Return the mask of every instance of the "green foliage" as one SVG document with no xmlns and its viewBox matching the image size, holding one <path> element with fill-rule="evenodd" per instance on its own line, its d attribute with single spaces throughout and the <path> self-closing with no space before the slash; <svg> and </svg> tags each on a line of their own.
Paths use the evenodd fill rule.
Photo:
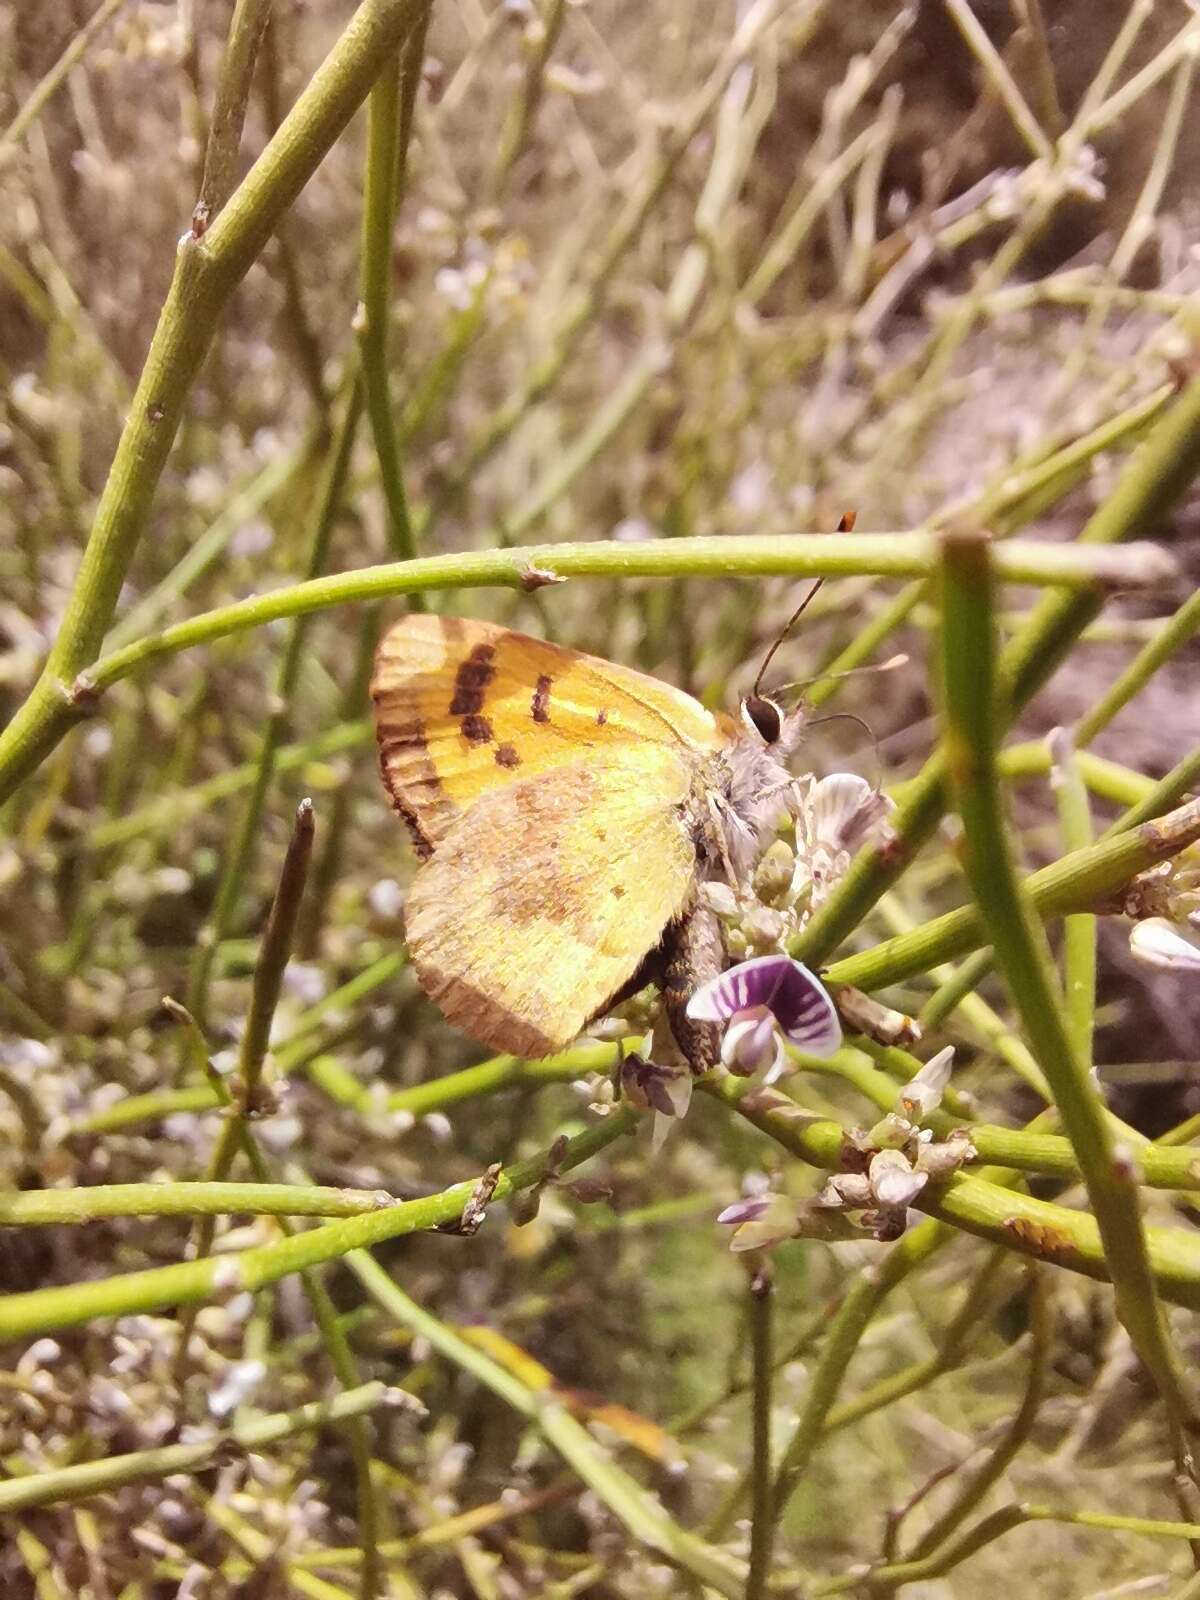
<svg viewBox="0 0 1200 1600">
<path fill-rule="evenodd" d="M 1114 3 L 1047 31 L 1035 0 L 1001 26 L 984 6 L 836 8 L 811 0 L 688 9 L 367 0 L 336 38 L 325 18 L 238 0 L 222 41 L 212 18 L 106 1 L 84 27 L 52 6 L 53 57 L 13 34 L 23 74 L 0 137 L 0 277 L 8 300 L 0 537 L 0 822 L 0 1587 L 15 1596 L 269 1593 L 342 1596 L 959 1593 L 1006 1581 L 1032 1596 L 1185 1581 L 1200 1534 L 1191 1383 L 1200 1292 L 1194 1108 L 1150 1118 L 1111 1063 L 1154 1018 L 1158 981 L 1119 968 L 1120 920 L 1184 924 L 1198 906 L 1199 762 L 1173 676 L 1200 617 L 1169 533 L 1200 466 L 1191 266 L 1171 266 L 1200 20 Z M 831 578 L 778 661 L 883 735 L 870 762 L 896 800 L 888 838 L 836 863 L 787 945 L 823 974 L 864 1032 L 770 1086 L 712 1072 L 660 1152 L 619 1090 L 617 1024 L 548 1061 L 478 1060 L 420 997 L 402 953 L 405 853 L 372 774 L 365 685 L 384 600 L 483 614 L 660 673 L 713 704 L 732 703 L 813 574 Z M 743 1194 L 773 1194 L 785 1244 L 736 1257 L 711 1220 Z M 923 1170 L 908 1219 L 836 1198 L 886 1147 L 893 1171 Z M 914 1111 L 922 1061 L 955 1047 L 953 1088 Z M 812 730 L 803 757 L 818 772 L 847 763 L 837 726 Z M 878 678 L 835 677 L 899 647 L 910 657 Z M 182 192 L 201 196 L 164 282 Z"/>
</svg>

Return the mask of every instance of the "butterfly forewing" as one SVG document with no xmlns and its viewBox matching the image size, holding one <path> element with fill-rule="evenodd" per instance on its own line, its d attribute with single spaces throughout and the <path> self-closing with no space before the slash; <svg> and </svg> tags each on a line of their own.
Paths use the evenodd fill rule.
<svg viewBox="0 0 1200 1600">
<path fill-rule="evenodd" d="M 647 675 L 485 622 L 412 613 L 391 626 L 379 646 L 372 686 L 381 769 L 397 809 L 410 825 L 418 850 L 427 855 L 483 796 L 561 767 L 618 751 L 660 746 L 688 749 L 697 760 L 727 737 L 715 718 L 692 697 Z"/>
</svg>

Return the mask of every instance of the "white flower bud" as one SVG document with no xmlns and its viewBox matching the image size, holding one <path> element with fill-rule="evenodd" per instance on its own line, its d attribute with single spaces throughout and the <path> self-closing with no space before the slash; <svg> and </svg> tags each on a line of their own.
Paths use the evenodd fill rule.
<svg viewBox="0 0 1200 1600">
<path fill-rule="evenodd" d="M 870 1186 L 879 1206 L 888 1209 L 899 1209 L 908 1207 L 928 1182 L 926 1173 L 916 1172 L 900 1150 L 882 1150 L 872 1159 L 869 1170 Z"/>
<path fill-rule="evenodd" d="M 1200 973 L 1200 948 L 1189 941 L 1165 918 L 1153 917 L 1136 923 L 1130 935 L 1130 949 L 1135 958 L 1148 965 L 1172 971 Z"/>
</svg>

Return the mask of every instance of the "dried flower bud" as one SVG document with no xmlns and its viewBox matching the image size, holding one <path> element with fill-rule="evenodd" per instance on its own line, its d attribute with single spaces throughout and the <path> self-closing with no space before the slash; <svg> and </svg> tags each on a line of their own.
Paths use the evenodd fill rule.
<svg viewBox="0 0 1200 1600">
<path fill-rule="evenodd" d="M 739 911 L 738 899 L 733 889 L 725 883 L 716 881 L 708 881 L 701 884 L 698 892 L 701 903 L 718 916 L 722 918 L 732 918 L 737 916 Z"/>
<path fill-rule="evenodd" d="M 862 1209 L 874 1204 L 875 1198 L 868 1175 L 859 1173 L 838 1173 L 831 1176 L 817 1198 L 815 1203 L 823 1207 L 857 1209 Z"/>
<path fill-rule="evenodd" d="M 944 1141 L 919 1145 L 914 1164 L 917 1170 L 936 1180 L 946 1177 L 958 1170 L 966 1163 L 977 1158 L 978 1153 L 970 1138 L 969 1131 L 965 1129 L 955 1129 Z"/>
</svg>

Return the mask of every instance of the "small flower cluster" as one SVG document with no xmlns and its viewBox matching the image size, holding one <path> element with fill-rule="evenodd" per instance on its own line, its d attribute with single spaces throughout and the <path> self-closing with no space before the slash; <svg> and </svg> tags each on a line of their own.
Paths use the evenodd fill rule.
<svg viewBox="0 0 1200 1600">
<path fill-rule="evenodd" d="M 844 875 L 855 852 L 865 844 L 885 842 L 888 819 L 894 803 L 856 774 L 834 773 L 820 779 L 798 778 L 788 789 L 787 808 L 795 822 L 792 842 L 782 836 L 774 840 L 763 854 L 744 888 L 736 889 L 721 881 L 703 885 L 701 898 L 724 922 L 727 947 L 735 959 L 780 949 L 801 930 Z"/>
<path fill-rule="evenodd" d="M 1130 934 L 1130 950 L 1135 958 L 1146 965 L 1177 972 L 1200 973 L 1200 947 L 1188 934 L 1200 932 L 1200 859 L 1193 849 L 1175 859 L 1162 862 L 1142 873 L 1125 889 L 1114 909 L 1136 919 Z"/>
<path fill-rule="evenodd" d="M 955 1129 L 943 1140 L 935 1142 L 932 1131 L 919 1125 L 939 1105 L 950 1075 L 954 1049 L 946 1048 L 933 1057 L 900 1092 L 897 1108 L 870 1129 L 848 1136 L 842 1171 L 832 1174 L 817 1197 L 798 1203 L 781 1194 L 757 1195 L 723 1209 L 717 1220 L 734 1228 L 730 1246 L 735 1252 L 768 1248 L 796 1237 L 831 1240 L 859 1238 L 864 1230 L 879 1240 L 894 1240 L 905 1231 L 908 1210 L 930 1180 L 946 1178 L 977 1154 L 965 1129 Z M 858 1213 L 857 1224 L 848 1214 Z"/>
</svg>

